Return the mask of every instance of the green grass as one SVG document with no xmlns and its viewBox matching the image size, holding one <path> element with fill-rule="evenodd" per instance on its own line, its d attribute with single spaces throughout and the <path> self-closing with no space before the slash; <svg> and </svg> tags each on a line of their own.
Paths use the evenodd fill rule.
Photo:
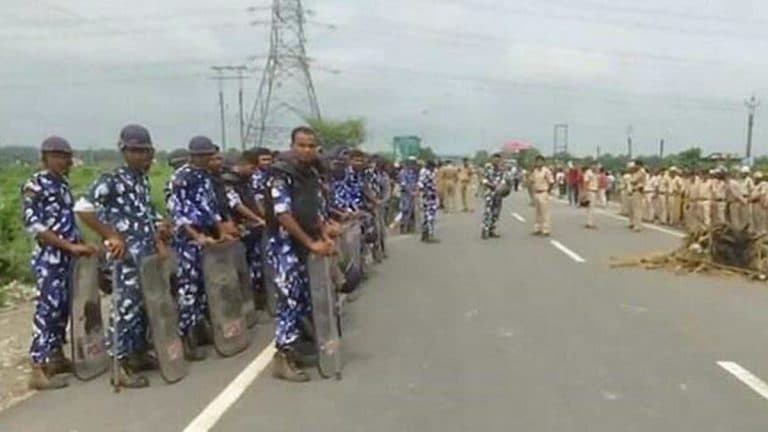
<svg viewBox="0 0 768 432">
<path fill-rule="evenodd" d="M 22 183 L 36 171 L 36 167 L 27 167 L 12 165 L 0 166 L 0 287 L 14 280 L 32 282 L 32 277 L 28 268 L 28 262 L 33 245 L 30 237 L 24 232 L 21 219 L 20 196 L 20 190 Z M 85 194 L 89 186 L 100 173 L 112 170 L 114 166 L 83 166 L 73 168 L 69 179 L 75 199 Z M 152 202 L 161 213 L 165 213 L 163 188 L 171 174 L 170 168 L 163 164 L 156 164 L 150 172 L 150 181 L 152 188 Z M 0 289 L 0 307 L 4 301 L 4 294 Z M 84 233 L 87 237 L 91 237 L 88 233 Z"/>
</svg>

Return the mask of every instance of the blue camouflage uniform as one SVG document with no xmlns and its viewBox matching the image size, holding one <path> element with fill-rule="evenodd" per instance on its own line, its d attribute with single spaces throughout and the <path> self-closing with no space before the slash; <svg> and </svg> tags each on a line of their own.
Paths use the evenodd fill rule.
<svg viewBox="0 0 768 432">
<path fill-rule="evenodd" d="M 251 230 L 245 238 L 246 256 L 250 269 L 251 277 L 254 284 L 254 288 L 258 290 L 263 287 L 263 264 L 262 248 L 261 244 L 264 233 L 263 227 L 259 227 Z M 265 196 L 269 174 L 268 170 L 259 168 L 254 171 L 249 180 L 250 189 L 256 202 L 263 204 Z"/>
<path fill-rule="evenodd" d="M 183 336 L 204 319 L 207 311 L 207 300 L 202 269 L 203 248 L 189 237 L 184 226 L 189 225 L 204 234 L 211 235 L 216 224 L 221 221 L 213 183 L 207 171 L 187 163 L 173 175 L 171 182 L 171 192 L 168 202 L 169 215 L 174 225 L 173 246 L 178 258 L 178 268 L 176 276 L 179 312 L 179 334 Z"/>
<path fill-rule="evenodd" d="M 36 242 L 30 261 L 31 269 L 36 281 L 38 295 L 33 320 L 33 332 L 30 350 L 31 362 L 42 365 L 54 350 L 60 349 L 66 341 L 66 329 L 69 318 L 71 283 L 71 270 L 72 258 L 64 251 L 49 245 L 42 245 Z M 22 187 L 23 222 L 26 230 L 34 236 L 49 230 L 70 242 L 78 242 L 81 238 L 76 225 L 73 208 L 74 202 L 67 180 L 48 171 L 42 171 L 33 175 Z"/>
<path fill-rule="evenodd" d="M 404 219 L 403 223 L 407 223 L 408 218 L 412 217 L 414 210 L 414 198 L 412 194 L 417 187 L 418 179 L 418 172 L 413 168 L 406 166 L 401 169 L 401 170 L 398 176 L 398 183 L 400 190 L 399 212 Z"/>
<path fill-rule="evenodd" d="M 149 182 L 144 172 L 123 166 L 111 173 L 101 175 L 92 185 L 84 202 L 78 203 L 78 207 L 85 206 L 82 210 L 96 210 L 97 216 L 101 222 L 112 227 L 121 237 L 125 245 L 124 255 L 121 260 L 108 259 L 108 264 L 116 276 L 114 293 L 117 307 L 116 315 L 117 323 L 111 322 L 107 336 L 107 344 L 111 353 L 121 359 L 132 353 L 147 350 L 146 335 L 148 322 L 146 316 L 139 278 L 139 266 L 143 258 L 155 252 L 155 243 L 156 223 L 160 218 L 150 201 L 151 191 Z M 117 335 L 117 347 L 112 347 L 115 323 L 119 331 Z"/>
<path fill-rule="evenodd" d="M 438 200 L 436 188 L 436 173 L 434 169 L 422 168 L 419 174 L 418 185 L 421 195 L 422 202 L 421 203 L 423 212 L 422 231 L 430 236 L 434 236 L 437 209 L 438 205 Z"/>
<path fill-rule="evenodd" d="M 499 217 L 501 212 L 502 204 L 502 198 L 494 192 L 500 187 L 506 179 L 505 171 L 489 163 L 485 168 L 482 181 L 484 202 L 484 209 L 482 223 L 482 228 L 485 233 L 489 233 L 494 232 Z"/>
<path fill-rule="evenodd" d="M 269 247 L 267 251 L 267 262 L 274 270 L 275 284 L 279 292 L 275 322 L 275 344 L 278 349 L 288 346 L 295 342 L 300 336 L 299 322 L 301 318 L 311 313 L 311 302 L 309 280 L 306 264 L 300 257 L 297 246 L 287 230 L 279 224 L 276 230 L 269 230 Z M 270 177 L 268 186 L 275 217 L 290 212 L 292 203 L 291 189 L 293 181 L 289 175 L 278 175 Z M 318 208 L 318 217 L 323 218 L 322 209 Z"/>
<path fill-rule="evenodd" d="M 373 217 L 366 205 L 366 197 L 364 192 L 368 184 L 369 176 L 365 170 L 356 171 L 353 167 L 349 166 L 346 170 L 345 176 L 345 180 L 350 206 L 353 211 L 361 212 L 361 231 L 365 242 L 370 243 L 375 240 L 375 229 Z"/>
</svg>

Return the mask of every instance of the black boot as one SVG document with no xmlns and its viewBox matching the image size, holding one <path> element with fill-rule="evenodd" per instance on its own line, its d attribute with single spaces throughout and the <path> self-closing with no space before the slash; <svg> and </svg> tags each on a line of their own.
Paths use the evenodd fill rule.
<svg viewBox="0 0 768 432">
<path fill-rule="evenodd" d="M 52 374 L 46 366 L 39 364 L 33 364 L 30 374 L 28 385 L 30 389 L 39 391 L 46 390 L 51 390 L 64 388 L 68 386 L 68 382 L 63 377 Z"/>
<path fill-rule="evenodd" d="M 308 374 L 299 368 L 296 362 L 295 354 L 291 348 L 281 348 L 275 354 L 272 363 L 272 374 L 274 378 L 280 379 L 293 382 L 306 382 L 311 380 Z"/>
<path fill-rule="evenodd" d="M 113 386 L 125 388 L 145 388 L 150 385 L 148 377 L 136 373 L 130 366 L 128 359 L 127 358 L 118 361 L 117 369 L 117 383 L 115 383 L 114 373 L 110 380 L 110 381 Z"/>
<path fill-rule="evenodd" d="M 213 344 L 213 330 L 208 319 L 204 319 L 196 325 L 194 330 L 197 344 L 200 347 Z"/>
<path fill-rule="evenodd" d="M 189 361 L 201 361 L 206 358 L 206 354 L 204 349 L 198 345 L 197 339 L 195 333 L 195 329 L 189 329 L 188 334 L 183 337 L 183 341 L 185 358 Z"/>
<path fill-rule="evenodd" d="M 427 231 L 423 231 L 422 233 L 421 240 L 423 242 L 427 242 L 429 237 L 429 235 Z"/>
<path fill-rule="evenodd" d="M 129 367 L 132 371 L 139 372 L 145 371 L 158 370 L 159 366 L 157 358 L 148 351 L 144 351 L 142 352 L 137 352 L 129 354 L 127 358 L 127 363 Z"/>
<path fill-rule="evenodd" d="M 49 358 L 49 360 L 45 366 L 47 372 L 52 375 L 72 373 L 74 369 L 72 361 L 65 356 L 61 347 L 59 347 L 52 352 Z"/>
</svg>

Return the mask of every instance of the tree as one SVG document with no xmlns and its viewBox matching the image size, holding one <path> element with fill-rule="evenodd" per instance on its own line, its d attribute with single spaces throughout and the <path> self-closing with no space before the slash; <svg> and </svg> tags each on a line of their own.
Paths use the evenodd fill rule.
<svg viewBox="0 0 768 432">
<path fill-rule="evenodd" d="M 489 160 L 490 156 L 489 157 L 489 152 L 485 150 L 478 150 L 475 154 L 473 158 L 473 161 L 475 165 L 479 166 L 483 166 Z"/>
<path fill-rule="evenodd" d="M 314 129 L 318 136 L 321 146 L 325 149 L 331 149 L 339 146 L 352 147 L 357 147 L 365 141 L 366 137 L 366 129 L 365 120 L 361 118 L 354 118 L 340 121 L 324 119 L 325 120 L 313 119 L 307 119 L 308 124 Z"/>
<path fill-rule="evenodd" d="M 429 147 L 421 147 L 419 150 L 417 157 L 418 159 L 426 161 L 429 160 L 433 160 L 437 161 L 438 158 L 434 151 Z"/>
</svg>

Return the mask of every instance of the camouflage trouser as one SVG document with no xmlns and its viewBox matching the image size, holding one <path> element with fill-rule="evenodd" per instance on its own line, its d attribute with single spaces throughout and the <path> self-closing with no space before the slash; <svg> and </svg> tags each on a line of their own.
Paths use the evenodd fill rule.
<svg viewBox="0 0 768 432">
<path fill-rule="evenodd" d="M 498 220 L 501 212 L 502 204 L 502 199 L 491 193 L 484 194 L 484 208 L 482 224 L 483 230 L 487 233 L 495 231 Z"/>
<path fill-rule="evenodd" d="M 113 294 L 113 304 L 117 306 L 117 311 L 110 314 L 110 324 L 107 330 L 106 344 L 109 354 L 121 359 L 132 353 L 147 350 L 147 331 L 148 325 L 140 283 L 138 267 L 135 261 L 126 257 L 123 261 L 109 262 L 110 269 L 114 270 L 114 274 L 117 278 L 114 283 Z M 117 346 L 113 347 L 115 327 L 117 325 Z"/>
<path fill-rule="evenodd" d="M 202 269 L 203 252 L 202 247 L 194 243 L 181 240 L 176 240 L 174 245 L 178 260 L 177 279 L 177 298 L 179 310 L 179 334 L 183 336 L 187 334 L 188 330 L 204 320 L 207 309 L 207 300 Z"/>
<path fill-rule="evenodd" d="M 44 363 L 53 350 L 60 348 L 66 341 L 66 329 L 69 318 L 71 283 L 71 276 L 70 259 L 56 264 L 45 263 L 37 257 L 32 259 L 31 268 L 36 280 L 38 296 L 36 301 L 33 324 L 32 340 L 30 350 L 30 357 L 32 362 L 38 364 Z"/>
<path fill-rule="evenodd" d="M 436 200 L 423 199 L 422 204 L 423 215 L 422 228 L 422 232 L 430 235 L 434 235 L 435 231 L 436 220 L 436 216 L 438 204 Z"/>
<path fill-rule="evenodd" d="M 259 292 L 263 290 L 263 259 L 261 249 L 261 238 L 264 234 L 262 230 L 251 230 L 243 237 L 243 241 L 246 252 L 246 259 L 249 266 L 254 293 Z"/>
<path fill-rule="evenodd" d="M 311 313 L 311 304 L 309 280 L 305 264 L 299 259 L 293 248 L 281 241 L 271 238 L 267 254 L 267 264 L 274 269 L 274 279 L 278 292 L 277 310 L 275 320 L 275 345 L 279 349 L 292 344 L 297 341 L 301 333 L 299 326 L 299 320 Z"/>
</svg>

